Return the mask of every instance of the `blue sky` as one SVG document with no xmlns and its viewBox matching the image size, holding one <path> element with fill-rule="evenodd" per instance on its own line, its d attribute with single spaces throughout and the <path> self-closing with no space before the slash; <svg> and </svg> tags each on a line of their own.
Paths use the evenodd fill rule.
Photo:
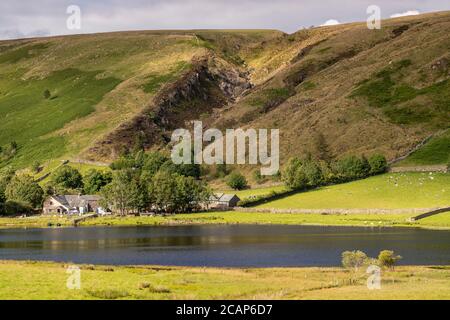
<svg viewBox="0 0 450 320">
<path fill-rule="evenodd" d="M 384 19 L 394 14 L 399 14 L 409 11 L 417 11 L 421 13 L 446 10 L 450 10 L 450 0 L 277 0 L 119 0 L 67 0 L 1 0 L 0 5 L 0 39 L 9 39 L 27 37 L 79 33 L 84 33 L 131 30 L 168 29 L 228 28 L 258 28 L 277 29 L 287 32 L 293 32 L 305 27 L 321 25 L 329 20 L 336 20 L 342 23 L 356 21 L 363 21 L 367 19 L 366 8 L 370 5 L 379 5 Z M 78 5 L 82 11 L 81 29 L 75 31 L 66 29 L 67 14 L 66 10 L 69 5 Z"/>
</svg>

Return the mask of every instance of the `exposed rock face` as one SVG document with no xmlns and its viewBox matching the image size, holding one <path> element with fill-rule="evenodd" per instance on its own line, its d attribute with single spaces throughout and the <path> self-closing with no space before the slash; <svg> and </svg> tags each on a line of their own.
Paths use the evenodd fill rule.
<svg viewBox="0 0 450 320">
<path fill-rule="evenodd" d="M 167 144 L 170 140 L 170 134 L 175 128 L 184 128 L 187 122 L 198 119 L 203 115 L 210 115 L 214 109 L 220 108 L 233 101 L 246 90 L 251 88 L 247 73 L 219 58 L 208 56 L 194 61 L 191 69 L 177 81 L 165 87 L 150 106 L 130 121 L 125 123 L 98 142 L 88 151 L 87 158 L 92 160 L 117 158 L 122 152 L 129 150 L 139 141 L 146 149 Z"/>
</svg>

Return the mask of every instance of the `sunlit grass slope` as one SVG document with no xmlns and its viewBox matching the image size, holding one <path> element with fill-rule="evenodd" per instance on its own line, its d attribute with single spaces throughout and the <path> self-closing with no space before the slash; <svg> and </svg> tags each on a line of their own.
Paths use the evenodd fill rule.
<svg viewBox="0 0 450 320">
<path fill-rule="evenodd" d="M 300 209 L 335 209 L 339 208 L 348 209 L 361 209 L 370 208 L 389 209 L 412 208 L 432 208 L 446 206 L 450 206 L 450 174 L 445 174 L 437 173 L 433 174 L 425 173 L 398 173 L 394 174 L 385 174 L 358 181 L 338 185 L 323 187 L 312 191 L 299 193 L 295 195 L 261 205 L 259 208 Z"/>
</svg>

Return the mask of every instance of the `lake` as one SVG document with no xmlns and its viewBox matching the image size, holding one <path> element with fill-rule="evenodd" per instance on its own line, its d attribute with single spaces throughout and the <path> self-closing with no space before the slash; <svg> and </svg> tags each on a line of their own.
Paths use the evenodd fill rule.
<svg viewBox="0 0 450 320">
<path fill-rule="evenodd" d="M 252 225 L 208 225 L 202 226 L 109 227 L 22 229 L 10 229 L 0 230 L 0 260 L 35 260 L 80 263 L 81 264 L 194 266 L 237 267 L 289 267 L 312 266 L 339 266 L 342 252 L 348 250 L 361 250 L 375 258 L 381 250 L 390 249 L 404 257 L 400 264 L 413 265 L 450 265 L 450 231 L 442 231 L 405 228 L 322 227 L 316 226 Z"/>
</svg>

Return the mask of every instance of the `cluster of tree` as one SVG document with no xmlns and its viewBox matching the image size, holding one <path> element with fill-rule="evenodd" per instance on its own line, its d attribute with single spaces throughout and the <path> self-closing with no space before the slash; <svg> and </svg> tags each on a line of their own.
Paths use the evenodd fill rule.
<svg viewBox="0 0 450 320">
<path fill-rule="evenodd" d="M 289 188 L 297 190 L 306 189 L 328 184 L 346 182 L 386 172 L 388 167 L 386 159 L 383 155 L 376 154 L 372 156 L 368 159 L 364 157 L 349 156 L 332 162 L 321 161 L 317 161 L 308 156 L 304 159 L 294 158 L 290 159 L 282 174 L 282 179 Z"/>
<path fill-rule="evenodd" d="M 206 184 L 199 180 L 200 174 L 200 165 L 175 165 L 167 155 L 157 152 L 145 153 L 140 151 L 125 155 L 110 165 L 113 172 L 112 181 L 100 191 L 105 205 L 111 206 L 114 211 L 123 215 L 145 211 L 152 211 L 172 213 L 189 212 L 199 209 L 202 204 L 207 201 L 211 194 Z"/>
<path fill-rule="evenodd" d="M 35 208 L 39 208 L 42 204 L 44 193 L 43 189 L 40 186 L 31 176 L 24 174 L 17 174 L 12 170 L 7 168 L 0 173 L 0 213 L 6 215 L 11 215 L 19 213 L 21 214 L 32 213 Z"/>
<path fill-rule="evenodd" d="M 112 181 L 112 176 L 111 172 L 97 170 L 93 169 L 89 170 L 85 176 L 84 176 L 76 169 L 70 166 L 62 166 L 52 173 L 50 180 L 45 186 L 45 191 L 46 195 L 63 194 L 78 194 L 82 193 L 87 194 L 97 194 L 101 189 Z"/>
<path fill-rule="evenodd" d="M 395 251 L 387 250 L 381 251 L 376 259 L 368 257 L 367 254 L 361 251 L 357 250 L 358 251 L 346 251 L 342 253 L 342 264 L 344 268 L 352 269 L 357 272 L 360 267 L 370 265 L 376 265 L 382 267 L 393 269 L 397 262 L 403 258 L 393 252 Z"/>
</svg>

